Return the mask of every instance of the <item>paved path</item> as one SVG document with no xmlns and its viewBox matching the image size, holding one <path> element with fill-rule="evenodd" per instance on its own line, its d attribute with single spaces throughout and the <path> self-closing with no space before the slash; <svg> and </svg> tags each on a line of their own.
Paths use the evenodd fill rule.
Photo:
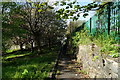
<svg viewBox="0 0 120 80">
<path fill-rule="evenodd" d="M 67 56 L 63 55 L 62 55 L 59 62 L 58 67 L 56 78 L 62 80 L 60 79 L 65 80 L 75 80 L 73 79 L 77 80 L 78 79 L 79 80 L 81 78 L 86 78 L 82 76 L 84 75 L 79 71 L 82 69 L 82 65 L 77 63 L 75 60 L 76 59 L 71 58 L 74 56 L 70 55 L 65 55 Z"/>
</svg>

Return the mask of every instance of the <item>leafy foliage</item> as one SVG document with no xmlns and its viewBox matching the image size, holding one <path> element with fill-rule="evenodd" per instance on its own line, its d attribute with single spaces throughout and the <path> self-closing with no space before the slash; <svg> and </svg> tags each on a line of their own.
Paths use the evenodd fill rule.
<svg viewBox="0 0 120 80">
<path fill-rule="evenodd" d="M 83 17 L 85 17 L 89 14 L 87 12 L 94 8 L 98 7 L 98 4 L 94 2 L 84 6 L 80 6 L 79 4 L 80 3 L 75 0 L 76 1 L 63 0 L 65 1 L 62 0 L 60 3 L 61 6 L 64 6 L 64 8 L 61 8 L 56 11 L 56 15 L 59 16 L 58 19 L 69 19 L 78 20 L 78 18 L 79 18 L 81 13 L 84 13 Z M 59 2 L 56 2 L 55 4 L 56 6 L 59 5 Z"/>
<path fill-rule="evenodd" d="M 13 45 L 19 45 L 22 50 L 23 45 L 27 46 L 28 45 L 33 46 L 33 42 L 35 44 L 34 46 L 38 47 L 40 50 L 40 46 L 44 45 L 48 45 L 50 48 L 51 44 L 54 44 L 59 43 L 62 38 L 63 37 L 65 32 L 65 28 L 66 26 L 64 21 L 62 20 L 57 20 L 55 16 L 55 13 L 52 11 L 53 7 L 47 4 L 49 3 L 45 2 L 31 2 L 32 1 L 23 3 L 8 2 L 3 4 L 2 10 L 3 14 L 2 13 L 3 19 L 2 23 L 3 25 L 3 51 L 10 48 Z"/>
<path fill-rule="evenodd" d="M 101 48 L 100 52 L 101 50 L 101 54 L 105 54 L 109 55 L 114 58 L 119 57 L 119 52 L 118 54 L 119 46 L 117 46 L 118 44 L 116 43 L 118 43 L 115 39 L 115 37 L 110 35 L 105 35 L 104 33 L 100 34 L 102 33 L 97 33 L 97 35 L 92 36 L 94 35 L 88 35 L 88 31 L 85 29 L 83 30 L 82 30 L 79 32 L 74 33 L 73 38 L 72 36 L 73 41 L 72 42 L 74 46 L 72 47 L 75 47 L 79 45 L 80 44 L 84 44 L 84 45 L 88 44 L 89 45 L 91 43 L 93 43 L 100 47 Z"/>
<path fill-rule="evenodd" d="M 20 24 L 21 24 L 24 22 L 19 18 L 16 17 L 20 17 L 14 12 L 19 11 L 20 6 L 19 6 L 14 2 L 3 2 L 2 7 L 2 18 L 3 16 L 2 23 L 2 27 L 3 25 L 2 29 L 3 33 L 1 34 L 3 34 L 2 43 L 3 47 L 3 51 L 4 51 L 9 48 L 9 46 L 13 45 L 10 43 L 12 43 L 12 39 L 15 37 L 17 37 L 26 38 L 26 34 L 25 36 L 26 32 L 28 35 L 28 32 L 27 31 L 20 28 Z"/>
</svg>

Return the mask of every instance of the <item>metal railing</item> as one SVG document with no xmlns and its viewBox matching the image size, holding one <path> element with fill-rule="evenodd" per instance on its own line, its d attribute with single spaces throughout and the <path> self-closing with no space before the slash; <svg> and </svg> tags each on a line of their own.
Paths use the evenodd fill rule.
<svg viewBox="0 0 120 80">
<path fill-rule="evenodd" d="M 96 11 L 96 14 L 92 17 L 86 22 L 82 25 L 82 26 L 86 27 L 89 31 L 89 33 L 94 35 L 95 33 L 99 32 L 104 33 L 110 35 L 115 35 L 120 33 L 119 30 L 120 32 L 120 1 L 116 2 L 109 2 L 103 6 L 103 7 Z"/>
</svg>

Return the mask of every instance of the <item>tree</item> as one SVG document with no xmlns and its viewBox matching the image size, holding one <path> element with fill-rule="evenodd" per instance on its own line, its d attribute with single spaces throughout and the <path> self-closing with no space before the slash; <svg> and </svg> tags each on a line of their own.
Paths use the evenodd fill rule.
<svg viewBox="0 0 120 80">
<path fill-rule="evenodd" d="M 57 6 L 58 5 L 63 6 L 65 7 L 62 7 L 57 10 L 56 11 L 56 17 L 59 19 L 65 19 L 63 20 L 72 19 L 73 21 L 72 23 L 71 21 L 67 28 L 67 36 L 66 34 L 67 40 L 66 41 L 65 48 L 67 46 L 69 49 L 70 50 L 74 51 L 72 49 L 72 40 L 71 36 L 72 38 L 72 34 L 75 30 L 77 26 L 78 28 L 77 22 L 73 22 L 76 21 L 79 19 L 81 13 L 85 13 L 83 15 L 83 17 L 86 17 L 88 15 L 88 11 L 89 11 L 94 8 L 98 7 L 98 5 L 94 2 L 84 6 L 80 6 L 80 5 L 76 0 L 74 1 L 67 0 L 63 0 L 59 2 L 58 0 L 55 4 Z"/>
<path fill-rule="evenodd" d="M 59 19 L 63 19 L 61 18 L 66 19 L 72 19 L 74 22 L 74 20 L 78 20 L 78 18 L 79 18 L 81 13 L 84 13 L 83 17 L 86 17 L 88 15 L 88 11 L 92 10 L 94 8 L 98 7 L 99 5 L 95 2 L 89 4 L 84 6 L 80 6 L 79 3 L 80 2 L 78 2 L 75 0 L 76 1 L 64 0 L 65 1 L 62 0 L 61 2 L 57 1 L 55 4 L 56 6 L 60 4 L 62 6 L 64 6 L 64 8 L 61 8 L 56 11 L 57 14 L 56 15 Z"/>
<path fill-rule="evenodd" d="M 48 45 L 50 48 L 52 44 L 54 44 L 60 42 L 65 32 L 65 28 L 66 26 L 64 21 L 62 20 L 57 20 L 57 19 L 53 10 L 50 10 L 54 8 L 50 6 L 49 6 L 47 2 L 27 2 L 23 3 L 13 3 L 16 5 L 11 8 L 12 5 L 8 5 L 5 7 L 3 7 L 3 9 L 7 8 L 8 10 L 2 11 L 4 12 L 6 11 L 6 15 L 5 16 L 8 16 L 7 20 L 3 20 L 3 29 L 5 36 L 6 34 L 5 32 L 9 31 L 12 33 L 9 33 L 8 40 L 11 36 L 11 38 L 14 44 L 20 45 L 21 49 L 24 44 L 29 44 L 26 42 L 30 42 L 32 47 L 33 47 L 33 43 L 34 41 L 37 48 L 38 46 L 38 50 L 41 50 L 41 46 Z M 12 26 L 8 26 L 8 24 L 10 25 Z M 7 17 L 3 17 L 5 18 Z M 8 23 L 7 21 L 8 19 Z M 13 34 L 12 32 L 13 30 Z"/>
<path fill-rule="evenodd" d="M 25 38 L 26 36 L 24 35 L 29 33 L 27 31 L 20 28 L 20 24 L 23 23 L 20 18 L 18 18 L 20 19 L 16 18 L 20 16 L 16 16 L 15 13 L 16 10 L 19 10 L 20 5 L 19 7 L 15 2 L 3 2 L 2 7 L 2 15 L 3 19 L 2 20 L 2 29 L 3 33 L 2 31 L 3 36 L 2 39 L 3 51 L 5 51 L 5 50 L 10 48 L 11 45 L 13 45 L 13 40 L 12 39 L 16 37 Z M 19 45 L 21 45 L 20 43 Z"/>
<path fill-rule="evenodd" d="M 47 2 L 34 2 L 28 3 L 29 2 L 25 3 L 21 9 L 18 14 L 21 16 L 23 21 L 26 22 L 26 23 L 21 26 L 24 29 L 28 30 L 33 36 L 36 44 L 39 49 L 40 49 L 42 44 L 44 44 L 46 40 L 44 39 L 50 38 L 48 39 L 49 41 L 49 45 L 51 41 L 52 36 L 53 37 L 54 36 L 58 37 L 60 33 L 58 33 L 60 29 L 64 29 L 65 27 L 65 25 L 63 21 L 61 20 L 58 21 L 55 17 L 55 13 L 50 9 L 53 9 L 53 7 L 49 6 Z"/>
</svg>

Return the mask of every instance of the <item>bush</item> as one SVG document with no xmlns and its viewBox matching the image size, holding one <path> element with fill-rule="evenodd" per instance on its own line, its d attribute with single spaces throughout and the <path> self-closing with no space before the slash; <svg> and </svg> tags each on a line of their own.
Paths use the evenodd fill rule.
<svg viewBox="0 0 120 80">
<path fill-rule="evenodd" d="M 115 58 L 120 56 L 118 54 L 118 49 L 119 47 L 115 45 L 118 43 L 118 36 L 107 35 L 105 32 L 102 32 L 98 31 L 97 33 L 97 30 L 95 34 L 90 34 L 88 30 L 86 29 L 84 29 L 78 32 L 75 32 L 73 36 L 72 35 L 72 40 L 73 48 L 79 45 L 79 44 L 88 45 L 92 43 L 96 44 L 97 46 L 101 47 L 101 50 L 100 50 L 102 54 L 106 54 L 110 55 L 110 56 Z M 117 36 L 117 40 L 116 38 Z"/>
</svg>

